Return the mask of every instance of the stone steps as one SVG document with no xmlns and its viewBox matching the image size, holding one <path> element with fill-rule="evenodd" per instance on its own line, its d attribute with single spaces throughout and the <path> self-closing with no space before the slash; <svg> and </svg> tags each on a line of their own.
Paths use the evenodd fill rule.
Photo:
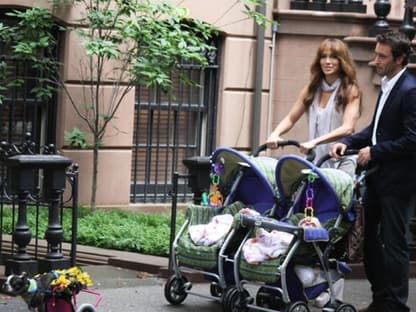
<svg viewBox="0 0 416 312">
<path fill-rule="evenodd" d="M 94 264 L 107 264 L 109 256 L 106 255 L 106 252 L 97 252 L 96 250 L 92 250 L 88 247 L 77 245 L 77 256 L 76 261 L 79 265 Z M 26 250 L 28 254 L 35 258 L 36 258 L 36 253 L 38 259 L 45 257 L 47 249 L 47 244 L 45 240 L 39 240 L 37 251 L 34 240 L 27 246 Z M 1 245 L 2 257 L 2 262 L 8 259 L 12 253 L 11 235 L 3 235 L 2 246 Z M 62 243 L 62 253 L 65 258 L 70 258 L 71 249 L 71 245 L 68 243 Z"/>
</svg>

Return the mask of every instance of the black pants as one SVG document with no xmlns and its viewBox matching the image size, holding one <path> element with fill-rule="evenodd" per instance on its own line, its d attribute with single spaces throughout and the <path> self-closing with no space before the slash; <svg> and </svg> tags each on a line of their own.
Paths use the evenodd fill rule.
<svg viewBox="0 0 416 312">
<path fill-rule="evenodd" d="M 364 262 L 366 274 L 371 286 L 374 302 L 381 302 L 385 308 L 385 311 L 393 312 L 410 311 L 407 302 L 409 291 L 409 253 L 408 244 L 406 238 L 406 232 L 410 218 L 411 204 L 411 198 L 408 196 L 396 196 L 389 194 L 381 194 L 369 186 L 364 201 L 365 213 L 364 250 Z"/>
</svg>

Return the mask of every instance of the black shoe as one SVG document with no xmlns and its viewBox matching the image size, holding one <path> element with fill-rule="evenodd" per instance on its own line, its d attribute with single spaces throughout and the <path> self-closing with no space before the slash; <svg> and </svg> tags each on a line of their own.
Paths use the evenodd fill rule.
<svg viewBox="0 0 416 312">
<path fill-rule="evenodd" d="M 358 312 L 383 312 L 384 310 L 384 305 L 381 303 L 376 302 L 372 302 L 368 307 L 364 308 L 358 310 Z"/>
</svg>

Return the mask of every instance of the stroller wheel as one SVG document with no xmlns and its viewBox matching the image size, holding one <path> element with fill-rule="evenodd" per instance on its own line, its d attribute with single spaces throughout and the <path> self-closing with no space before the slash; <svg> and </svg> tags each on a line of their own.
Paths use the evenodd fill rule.
<svg viewBox="0 0 416 312">
<path fill-rule="evenodd" d="M 210 292 L 213 297 L 221 297 L 224 291 L 216 282 L 212 282 L 210 285 Z"/>
<path fill-rule="evenodd" d="M 353 305 L 344 303 L 340 305 L 336 308 L 335 312 L 357 312 L 357 310 Z"/>
<path fill-rule="evenodd" d="M 184 277 L 180 277 L 179 279 L 176 275 L 172 275 L 168 280 L 165 285 L 164 289 L 164 293 L 166 300 L 170 303 L 174 305 L 177 305 L 181 303 L 186 299 L 187 295 L 186 290 L 185 292 L 187 282 L 189 281 Z"/>
<path fill-rule="evenodd" d="M 288 307 L 287 312 L 310 312 L 310 311 L 306 303 L 299 301 L 297 302 L 291 303 Z"/>
<path fill-rule="evenodd" d="M 245 312 L 249 311 L 247 305 L 249 298 L 249 294 L 247 290 L 242 291 L 244 292 L 239 292 L 236 288 L 236 291 L 231 294 L 228 299 L 228 310 L 224 310 L 227 312 Z"/>
<path fill-rule="evenodd" d="M 236 287 L 228 287 L 224 292 L 222 296 L 222 303 L 223 311 L 226 312 L 230 312 L 230 300 L 235 294 L 236 292 L 238 295 L 238 291 Z"/>
<path fill-rule="evenodd" d="M 76 312 L 96 312 L 96 310 L 94 306 L 90 304 L 83 304 L 77 308 Z"/>
<path fill-rule="evenodd" d="M 267 308 L 280 311 L 283 310 L 286 305 L 282 298 L 281 299 L 281 294 L 277 291 L 272 291 L 274 290 L 264 287 L 260 287 L 256 295 L 256 305 L 260 307 Z"/>
</svg>

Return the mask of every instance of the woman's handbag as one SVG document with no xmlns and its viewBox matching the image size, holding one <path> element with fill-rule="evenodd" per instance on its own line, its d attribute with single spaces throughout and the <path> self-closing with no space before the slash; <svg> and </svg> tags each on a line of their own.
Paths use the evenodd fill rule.
<svg viewBox="0 0 416 312">
<path fill-rule="evenodd" d="M 354 222 L 347 235 L 346 236 L 345 247 L 345 251 L 343 257 L 342 255 L 342 260 L 348 263 L 355 263 L 362 262 L 363 258 L 363 245 L 364 239 L 363 241 L 364 233 L 364 208 L 361 204 L 357 203 L 354 207 L 356 217 Z"/>
</svg>

